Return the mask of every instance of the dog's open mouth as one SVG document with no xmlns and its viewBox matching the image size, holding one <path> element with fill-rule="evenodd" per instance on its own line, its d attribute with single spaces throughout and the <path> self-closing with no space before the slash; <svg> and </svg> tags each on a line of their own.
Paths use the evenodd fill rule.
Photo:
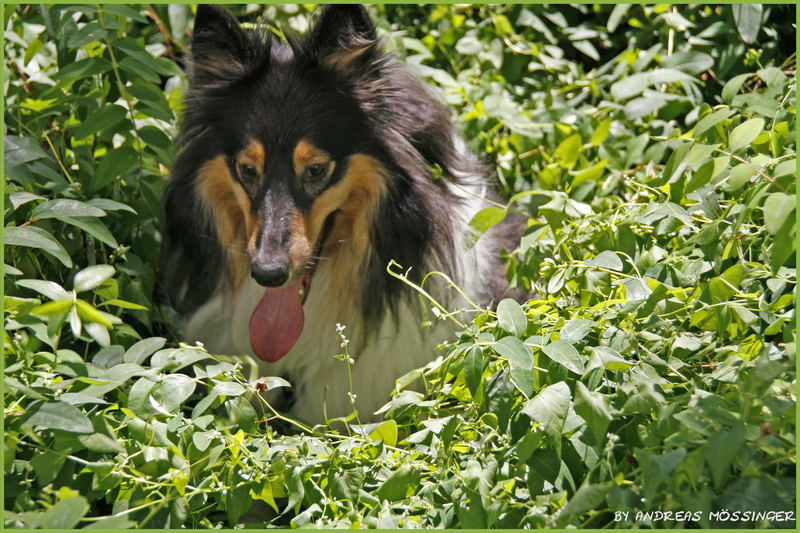
<svg viewBox="0 0 800 533">
<path fill-rule="evenodd" d="M 333 227 L 335 213 L 328 216 L 318 239 L 311 257 L 307 261 L 303 275 L 296 281 L 284 287 L 267 289 L 252 314 L 249 324 L 249 331 L 251 346 L 257 356 L 266 362 L 275 362 L 288 353 L 300 337 L 304 324 L 304 314 L 303 305 L 309 293 L 312 277 L 315 271 L 324 245 Z"/>
</svg>

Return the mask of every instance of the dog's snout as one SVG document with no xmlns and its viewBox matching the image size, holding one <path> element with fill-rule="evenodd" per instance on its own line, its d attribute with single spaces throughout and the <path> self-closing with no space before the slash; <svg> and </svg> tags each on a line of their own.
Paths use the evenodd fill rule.
<svg viewBox="0 0 800 533">
<path fill-rule="evenodd" d="M 290 271 L 288 262 L 273 261 L 265 262 L 254 260 L 251 264 L 251 275 L 260 285 L 268 287 L 276 287 L 282 285 L 288 280 Z"/>
</svg>

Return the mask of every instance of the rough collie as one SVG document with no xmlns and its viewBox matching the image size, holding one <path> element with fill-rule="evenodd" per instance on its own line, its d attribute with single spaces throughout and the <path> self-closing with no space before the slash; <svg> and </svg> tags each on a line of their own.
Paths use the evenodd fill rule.
<svg viewBox="0 0 800 533">
<path fill-rule="evenodd" d="M 188 91 L 178 144 L 179 150 L 164 197 L 162 272 L 172 305 L 182 317 L 186 339 L 202 341 L 211 353 L 256 355 L 261 375 L 283 376 L 293 384 L 292 393 L 281 398 L 282 408 L 311 421 L 351 413 L 353 397 L 362 422 L 389 399 L 396 378 L 436 357 L 435 347 L 452 329 L 436 320 L 433 327 L 421 328 L 422 306 L 409 286 L 386 273 L 392 259 L 417 283 L 430 271 L 444 272 L 476 303 L 486 306 L 502 296 L 508 287 L 499 257 L 508 227 L 498 226 L 475 242 L 470 241 L 469 220 L 483 206 L 488 191 L 483 170 L 455 133 L 447 110 L 381 46 L 372 21 L 362 6 L 339 5 L 322 8 L 308 34 L 280 43 L 258 31 L 246 31 L 223 7 L 199 5 L 192 38 Z M 448 306 L 463 305 L 443 282 L 425 285 Z M 343 352 L 337 324 L 344 325 L 352 367 L 334 356 Z"/>
</svg>

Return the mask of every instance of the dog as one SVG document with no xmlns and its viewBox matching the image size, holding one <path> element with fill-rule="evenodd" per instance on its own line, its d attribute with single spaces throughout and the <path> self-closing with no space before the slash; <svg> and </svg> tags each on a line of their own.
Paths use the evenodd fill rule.
<svg viewBox="0 0 800 533">
<path fill-rule="evenodd" d="M 412 288 L 386 271 L 394 260 L 415 284 L 432 270 L 446 274 L 474 304 L 487 305 L 503 297 L 508 287 L 499 251 L 513 248 L 520 235 L 505 222 L 471 242 L 469 222 L 490 193 L 485 170 L 454 131 L 447 109 L 391 55 L 385 52 L 364 6 L 340 5 L 323 7 L 308 32 L 279 42 L 260 31 L 247 31 L 222 7 L 201 4 L 197 9 L 188 68 L 189 85 L 177 143 L 178 151 L 164 195 L 161 269 L 171 307 L 182 317 L 186 340 L 203 342 L 211 353 L 256 355 L 261 375 L 284 376 L 293 384 L 292 393 L 276 400 L 279 407 L 304 420 L 317 421 L 357 410 L 361 421 L 374 419 L 374 411 L 388 401 L 396 378 L 433 360 L 436 347 L 454 328 L 437 319 L 430 328 L 421 328 L 423 309 Z M 424 288 L 448 306 L 466 305 L 443 278 L 437 277 Z M 346 349 L 353 365 L 334 358 Z"/>
</svg>

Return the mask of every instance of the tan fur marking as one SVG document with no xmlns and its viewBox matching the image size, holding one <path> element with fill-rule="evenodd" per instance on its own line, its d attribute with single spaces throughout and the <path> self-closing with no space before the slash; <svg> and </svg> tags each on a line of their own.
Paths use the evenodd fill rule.
<svg viewBox="0 0 800 533">
<path fill-rule="evenodd" d="M 247 250 L 248 254 L 252 257 L 255 253 L 260 229 L 259 224 L 252 224 L 249 229 L 249 236 L 247 242 Z M 256 215 L 255 220 L 262 220 L 263 216 L 263 209 L 259 209 Z"/>
<path fill-rule="evenodd" d="M 294 210 L 290 235 L 290 245 L 289 252 L 291 273 L 297 274 L 303 269 L 313 252 L 316 241 L 309 238 L 306 222 L 306 217 L 298 210 Z"/>
<path fill-rule="evenodd" d="M 263 171 L 265 160 L 265 152 L 261 143 L 252 139 L 247 147 L 238 154 L 236 159 L 238 164 L 248 164 L 254 166 L 261 175 Z"/>
<path fill-rule="evenodd" d="M 238 286 L 248 273 L 250 260 L 245 247 L 246 236 L 253 225 L 250 213 L 250 203 L 246 193 L 233 179 L 223 156 L 219 156 L 204 164 L 198 173 L 197 180 L 197 187 L 202 203 L 214 220 L 220 244 L 225 251 L 232 269 L 234 286 Z"/>
<path fill-rule="evenodd" d="M 293 168 L 297 176 L 302 176 L 306 169 L 315 164 L 327 164 L 331 162 L 330 156 L 327 153 L 313 145 L 308 139 L 303 139 L 298 142 L 293 154 Z M 333 169 L 332 164 L 329 172 Z"/>
<path fill-rule="evenodd" d="M 293 231 L 292 247 L 310 246 L 304 257 L 308 258 L 322 230 L 323 223 L 332 212 L 338 209 L 336 223 L 321 254 L 333 269 L 331 278 L 335 283 L 333 296 L 343 302 L 350 301 L 360 293 L 362 267 L 367 260 L 370 249 L 370 230 L 374 215 L 382 198 L 386 194 L 385 171 L 381 164 L 369 156 L 358 154 L 351 157 L 349 169 L 340 182 L 328 189 L 316 199 L 309 214 L 305 217 L 300 213 L 295 213 L 295 220 L 302 219 L 302 224 L 297 223 L 297 229 L 302 227 L 304 238 Z M 291 257 L 295 257 L 295 252 L 290 252 Z"/>
</svg>

